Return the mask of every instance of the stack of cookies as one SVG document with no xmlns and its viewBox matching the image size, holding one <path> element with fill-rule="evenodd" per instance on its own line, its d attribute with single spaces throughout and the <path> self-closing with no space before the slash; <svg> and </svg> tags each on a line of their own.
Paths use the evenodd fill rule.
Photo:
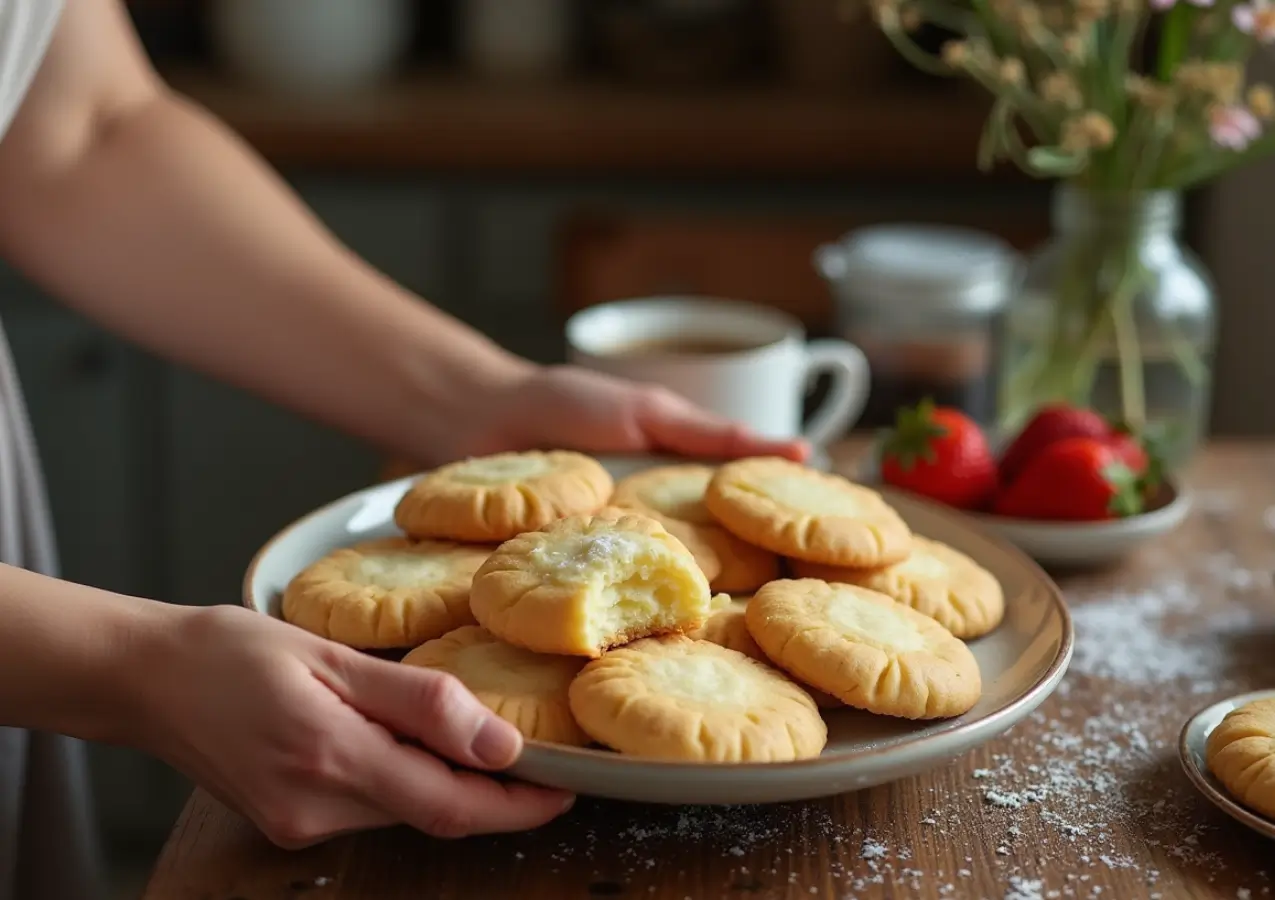
<svg viewBox="0 0 1275 900">
<path fill-rule="evenodd" d="M 653 469 L 615 483 L 597 461 L 576 452 L 503 453 L 444 466 L 419 478 L 401 499 L 394 520 L 405 535 L 338 549 L 301 572 L 285 591 L 283 609 L 287 621 L 359 649 L 412 647 L 402 662 L 450 672 L 529 739 L 578 746 L 597 743 L 622 753 L 656 759 L 715 762 L 787 761 L 819 755 L 827 742 L 827 727 L 819 711 L 847 705 L 882 715 L 919 719 L 959 716 L 976 704 L 982 689 L 977 663 L 964 641 L 993 630 L 1004 615 L 1001 587 L 991 575 L 954 549 L 915 535 L 878 493 L 843 479 L 776 458 L 745 459 L 719 467 L 683 465 Z"/>
</svg>

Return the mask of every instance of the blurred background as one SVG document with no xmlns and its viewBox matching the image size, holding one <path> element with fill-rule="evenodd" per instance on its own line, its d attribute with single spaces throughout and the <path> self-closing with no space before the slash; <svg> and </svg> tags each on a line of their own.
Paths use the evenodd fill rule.
<svg viewBox="0 0 1275 900">
<path fill-rule="evenodd" d="M 827 0 L 131 0 L 129 5 L 148 50 L 173 85 L 212 110 L 264 155 L 341 238 L 383 271 L 520 354 L 545 362 L 563 359 L 562 320 L 578 307 L 620 297 L 672 292 L 716 294 L 776 305 L 800 317 L 815 336 L 838 329 L 834 296 L 811 262 L 814 248 L 852 229 L 880 222 L 946 223 L 974 227 L 1024 251 L 1049 236 L 1049 187 L 1009 169 L 983 175 L 974 163 L 989 100 L 967 83 L 922 75 L 897 55 L 856 5 Z M 0 270 L 0 306 L 19 362 L 48 476 L 67 577 L 110 589 L 194 604 L 237 602 L 243 568 L 260 543 L 299 514 L 377 478 L 386 462 L 377 453 L 240 394 L 149 358 L 57 306 L 9 270 Z M 1221 331 L 1212 404 L 1214 434 L 1268 434 L 1275 430 L 1267 386 L 1275 382 L 1272 313 L 1265 303 L 1273 191 L 1270 166 L 1254 166 L 1189 201 L 1185 238 L 1217 278 Z M 173 823 L 190 788 L 167 768 L 122 749 L 92 748 L 101 824 L 120 872 L 145 871 Z M 944 35 L 922 35 L 937 49 Z"/>
</svg>

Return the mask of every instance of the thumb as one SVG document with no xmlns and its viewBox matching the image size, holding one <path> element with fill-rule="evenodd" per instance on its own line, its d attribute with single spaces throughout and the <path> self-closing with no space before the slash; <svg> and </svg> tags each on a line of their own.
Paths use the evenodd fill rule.
<svg viewBox="0 0 1275 900">
<path fill-rule="evenodd" d="M 430 750 L 463 766 L 492 770 L 504 769 L 513 764 L 522 751 L 523 738 L 516 728 L 490 711 L 455 676 L 431 669 L 380 660 L 360 653 L 345 654 L 330 686 L 344 701 L 368 718 L 401 735 L 419 741 Z"/>
</svg>

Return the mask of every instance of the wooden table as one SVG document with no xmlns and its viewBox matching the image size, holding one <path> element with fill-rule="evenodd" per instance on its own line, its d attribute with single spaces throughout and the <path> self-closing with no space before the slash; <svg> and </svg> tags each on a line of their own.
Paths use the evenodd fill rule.
<svg viewBox="0 0 1275 900">
<path fill-rule="evenodd" d="M 1033 717 L 990 744 L 928 774 L 882 787 L 816 802 L 753 808 L 661 808 L 582 799 L 567 817 L 536 832 L 452 842 L 431 840 L 404 829 L 352 836 L 301 852 L 277 851 L 243 821 L 201 791 L 191 798 L 154 871 L 144 900 L 426 900 L 555 900 L 608 897 L 671 900 L 722 898 L 1006 898 L 1260 898 L 1275 895 L 1275 845 L 1233 822 L 1195 793 L 1177 764 L 1176 738 L 1187 715 L 1210 701 L 1242 691 L 1275 685 L 1275 599 L 1270 574 L 1275 561 L 1275 444 L 1227 444 L 1211 447 L 1188 473 L 1197 501 L 1187 523 L 1114 571 L 1059 577 L 1077 622 L 1077 653 L 1063 686 Z"/>
</svg>

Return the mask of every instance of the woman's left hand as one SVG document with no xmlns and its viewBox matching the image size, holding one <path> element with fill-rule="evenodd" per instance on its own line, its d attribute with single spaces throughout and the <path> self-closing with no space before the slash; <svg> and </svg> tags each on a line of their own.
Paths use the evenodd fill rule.
<svg viewBox="0 0 1275 900">
<path fill-rule="evenodd" d="M 477 416 L 453 452 L 452 459 L 509 450 L 560 448 L 584 452 L 628 454 L 661 453 L 691 457 L 727 459 L 749 456 L 774 455 L 804 462 L 810 450 L 803 440 L 774 440 L 758 436 L 742 425 L 699 408 L 681 396 L 662 387 L 631 382 L 571 365 L 538 368 L 497 393 Z"/>
</svg>

